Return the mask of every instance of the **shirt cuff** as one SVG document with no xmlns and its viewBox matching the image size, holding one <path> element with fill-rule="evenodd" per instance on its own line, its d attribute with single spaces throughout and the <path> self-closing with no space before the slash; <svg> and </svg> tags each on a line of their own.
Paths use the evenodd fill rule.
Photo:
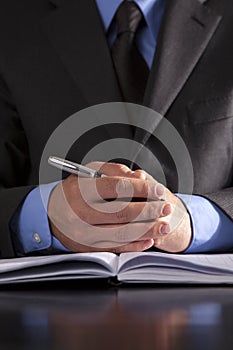
<svg viewBox="0 0 233 350">
<path fill-rule="evenodd" d="M 49 254 L 60 252 L 69 252 L 69 250 L 62 245 L 51 233 L 47 213 L 48 204 L 51 192 L 59 182 L 55 182 L 45 185 L 41 185 L 30 192 L 23 203 L 18 209 L 12 219 L 10 225 L 11 230 L 15 247 L 18 254 L 23 255 L 35 252 L 41 252 L 49 249 Z"/>
<path fill-rule="evenodd" d="M 184 203 L 190 215 L 192 226 L 193 235 L 191 243 L 184 253 L 194 253 L 213 252 L 217 252 L 228 251 L 233 248 L 233 221 L 219 208 L 213 203 L 207 199 L 201 196 L 193 195 L 176 194 Z"/>
</svg>

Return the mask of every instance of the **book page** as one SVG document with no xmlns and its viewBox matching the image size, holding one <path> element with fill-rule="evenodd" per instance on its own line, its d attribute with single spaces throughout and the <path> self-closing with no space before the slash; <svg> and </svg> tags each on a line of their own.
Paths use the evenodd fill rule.
<svg viewBox="0 0 233 350">
<path fill-rule="evenodd" d="M 59 279 L 63 276 L 69 276 L 75 278 L 90 278 L 115 276 L 117 267 L 117 261 L 118 257 L 114 253 L 101 252 L 99 253 L 82 253 L 70 254 L 54 255 L 34 257 L 27 257 L 11 259 L 0 259 L 0 283 L 4 283 L 12 281 L 31 280 L 44 279 L 53 277 L 53 279 Z"/>
<path fill-rule="evenodd" d="M 165 266 L 178 267 L 186 269 L 191 269 L 210 272 L 212 271 L 227 272 L 233 273 L 233 254 L 175 254 L 155 252 L 141 252 L 137 253 L 124 253 L 120 255 L 119 259 L 118 272 L 123 271 L 129 270 L 135 268 L 145 266 Z"/>
<path fill-rule="evenodd" d="M 156 252 L 126 253 L 120 255 L 118 270 L 118 277 L 120 281 L 143 282 L 161 282 L 178 283 L 182 282 L 189 283 L 233 283 L 233 254 L 189 254 L 191 255 L 162 253 Z"/>
</svg>

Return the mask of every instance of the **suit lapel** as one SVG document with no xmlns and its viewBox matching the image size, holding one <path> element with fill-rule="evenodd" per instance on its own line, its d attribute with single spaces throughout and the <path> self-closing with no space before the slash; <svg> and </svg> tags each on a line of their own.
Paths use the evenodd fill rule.
<svg viewBox="0 0 233 350">
<path fill-rule="evenodd" d="M 138 162 L 141 156 L 140 154 L 151 135 L 158 126 L 165 115 L 178 95 L 201 57 L 220 22 L 221 17 L 209 9 L 208 5 L 205 5 L 206 0 L 178 0 L 170 1 L 168 0 L 161 27 L 156 51 L 144 98 L 144 104 L 157 112 L 159 117 L 153 119 L 144 117 L 145 125 L 144 130 L 151 130 L 143 133 L 139 130 L 135 132 L 135 140 L 138 142 L 139 146 L 134 156 L 133 161 Z"/>
<path fill-rule="evenodd" d="M 43 21 L 43 27 L 57 53 L 61 59 L 71 77 L 82 92 L 84 97 L 88 103 L 86 105 L 94 105 L 100 103 L 114 101 L 121 101 L 122 97 L 117 83 L 107 42 L 102 23 L 97 10 L 94 0 L 83 1 L 71 0 L 50 0 L 55 7 L 52 11 Z"/>
<path fill-rule="evenodd" d="M 203 4 L 205 0 L 175 0 L 173 1 L 168 1 L 160 31 L 156 53 L 148 83 L 144 103 L 152 108 L 160 114 L 165 115 L 184 85 L 207 46 L 221 19 L 221 17 L 211 11 L 208 6 Z"/>
</svg>

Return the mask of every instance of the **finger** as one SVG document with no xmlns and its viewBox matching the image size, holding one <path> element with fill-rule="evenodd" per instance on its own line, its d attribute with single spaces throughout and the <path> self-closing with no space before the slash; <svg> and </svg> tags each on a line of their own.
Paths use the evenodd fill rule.
<svg viewBox="0 0 233 350">
<path fill-rule="evenodd" d="M 147 239 L 149 240 L 141 241 L 137 241 L 115 248 L 109 249 L 108 251 L 119 254 L 119 253 L 130 252 L 138 252 L 146 250 L 150 248 L 154 245 L 154 243 L 153 239 Z"/>
<path fill-rule="evenodd" d="M 145 171 L 140 169 L 136 169 L 134 173 L 135 177 L 140 178 L 145 180 L 156 181 L 152 176 Z"/>
<path fill-rule="evenodd" d="M 164 196 L 165 190 L 164 186 L 154 180 L 153 182 L 145 180 L 139 179 L 119 177 L 112 177 L 108 176 L 110 177 L 105 177 L 96 179 L 96 187 L 100 196 L 104 199 L 129 198 L 134 198 L 132 197 L 141 198 L 146 198 L 154 200 L 162 198 Z M 92 187 L 94 184 L 92 181 Z"/>
<path fill-rule="evenodd" d="M 104 247 L 102 246 L 94 246 L 92 243 L 91 247 L 86 241 L 79 242 L 73 239 L 68 237 L 61 232 L 59 234 L 59 238 L 63 244 L 63 245 L 69 249 L 74 252 L 93 252 L 104 251 L 116 253 L 129 252 L 142 251 L 148 249 L 153 246 L 154 246 L 154 240 L 150 238 L 148 239 L 137 241 L 131 242 L 127 244 L 119 245 L 116 246 L 115 244 L 108 245 Z"/>
<path fill-rule="evenodd" d="M 161 201 L 149 202 L 132 202 L 128 203 L 119 201 L 115 201 L 113 202 L 108 202 L 103 204 L 95 203 L 91 206 L 87 205 L 82 208 L 78 208 L 77 207 L 78 211 L 77 215 L 83 220 L 83 219 L 90 224 L 115 224 L 128 223 L 137 221 L 141 221 L 156 220 L 163 217 L 170 215 L 172 210 L 171 205 L 167 203 Z"/>
<path fill-rule="evenodd" d="M 144 170 L 138 169 L 134 171 L 134 174 L 136 178 L 139 178 L 145 180 L 147 179 L 147 174 Z"/>
<path fill-rule="evenodd" d="M 72 247 L 72 251 L 81 252 L 100 252 L 98 251 L 105 252 L 110 252 L 118 254 L 120 253 L 129 252 L 138 252 L 146 250 L 154 246 L 154 240 L 152 239 L 149 239 L 141 241 L 136 241 L 128 244 L 119 246 L 117 247 L 110 247 L 106 248 L 89 246 L 86 245 L 73 243 Z"/>
<path fill-rule="evenodd" d="M 123 164 L 115 163 L 93 162 L 88 164 L 88 167 L 90 167 L 106 175 L 111 176 L 131 177 L 135 177 L 135 173 L 130 168 Z"/>
<path fill-rule="evenodd" d="M 116 247 L 134 242 L 135 241 L 143 241 L 151 239 L 158 239 L 165 236 L 170 232 L 170 228 L 168 223 L 165 220 L 160 222 L 158 221 L 141 223 L 137 223 L 122 225 L 99 225 L 94 227 L 94 229 L 89 230 L 89 237 L 92 237 L 92 245 L 96 247 L 103 247 L 101 248 L 110 247 Z"/>
<path fill-rule="evenodd" d="M 66 226 L 62 228 L 58 227 L 59 235 L 64 237 L 63 242 L 64 244 L 64 238 L 67 243 L 72 242 L 72 247 L 80 245 L 93 248 L 99 250 L 108 250 L 111 248 L 117 248 L 124 245 L 132 243 L 136 241 L 143 241 L 152 239 L 157 240 L 162 236 L 164 236 L 169 233 L 169 225 L 165 220 L 162 222 L 158 221 L 139 223 L 129 224 L 121 225 L 123 224 L 99 225 L 80 224 L 73 223 L 72 227 Z M 57 227 L 55 222 L 54 225 Z"/>
</svg>

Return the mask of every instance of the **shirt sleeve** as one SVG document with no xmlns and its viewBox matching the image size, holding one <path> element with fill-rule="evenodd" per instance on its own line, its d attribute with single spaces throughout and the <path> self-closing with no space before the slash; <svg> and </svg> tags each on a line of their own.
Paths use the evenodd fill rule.
<svg viewBox="0 0 233 350">
<path fill-rule="evenodd" d="M 51 233 L 47 213 L 47 208 L 50 195 L 52 191 L 59 182 L 55 182 L 45 185 L 41 185 L 30 192 L 23 203 L 18 209 L 11 220 L 10 227 L 12 234 L 15 249 L 18 255 L 23 255 L 38 252 L 45 254 L 49 254 L 69 252 L 69 250 L 62 245 Z"/>
<path fill-rule="evenodd" d="M 213 203 L 207 199 L 200 196 L 195 195 L 189 196 L 191 195 L 176 194 L 182 200 L 186 207 L 189 212 L 191 220 L 192 226 L 193 236 L 192 241 L 185 253 L 193 253 L 216 252 L 225 252 L 231 250 L 233 247 L 233 221 L 218 207 Z"/>
</svg>

